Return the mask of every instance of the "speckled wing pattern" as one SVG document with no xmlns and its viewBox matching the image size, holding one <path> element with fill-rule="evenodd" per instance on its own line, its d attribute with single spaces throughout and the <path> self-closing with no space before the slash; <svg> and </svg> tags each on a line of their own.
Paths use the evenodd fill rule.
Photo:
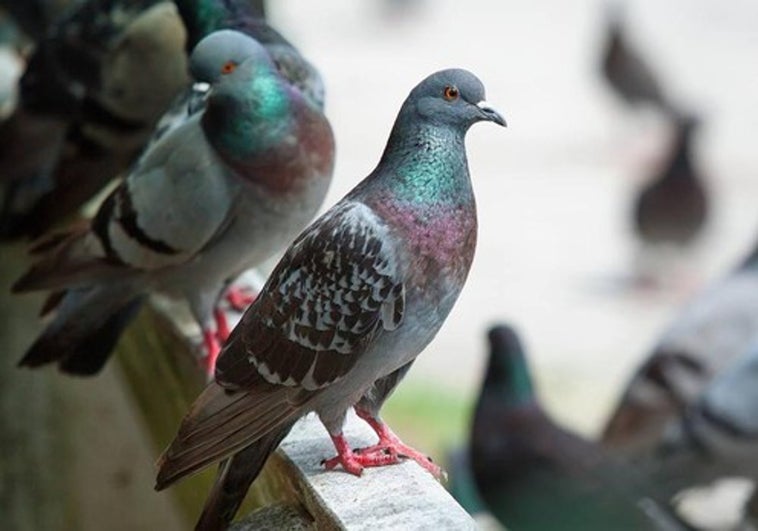
<svg viewBox="0 0 758 531">
<path fill-rule="evenodd" d="M 295 242 L 273 272 L 262 293 L 235 330 L 217 364 L 215 381 L 228 388 L 250 387 L 261 381 L 313 391 L 326 387 L 347 374 L 380 330 L 395 330 L 403 321 L 405 289 L 400 275 L 396 251 L 389 238 L 389 228 L 363 203 L 346 201 L 325 215 Z"/>
</svg>

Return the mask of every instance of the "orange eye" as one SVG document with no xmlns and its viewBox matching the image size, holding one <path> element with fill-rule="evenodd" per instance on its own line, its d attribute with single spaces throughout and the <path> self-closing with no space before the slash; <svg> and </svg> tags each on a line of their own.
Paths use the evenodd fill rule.
<svg viewBox="0 0 758 531">
<path fill-rule="evenodd" d="M 234 61 L 228 61 L 222 66 L 221 71 L 222 74 L 228 74 L 232 73 L 236 69 L 237 65 Z"/>
<path fill-rule="evenodd" d="M 449 101 L 453 101 L 459 97 L 459 91 L 457 87 L 449 85 L 445 87 L 443 94 L 445 99 Z"/>
</svg>

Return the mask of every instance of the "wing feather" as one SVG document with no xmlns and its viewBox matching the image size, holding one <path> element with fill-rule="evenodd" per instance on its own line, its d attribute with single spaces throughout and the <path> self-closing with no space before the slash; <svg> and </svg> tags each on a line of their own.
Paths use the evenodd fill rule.
<svg viewBox="0 0 758 531">
<path fill-rule="evenodd" d="M 402 323 L 405 294 L 398 261 L 388 228 L 366 205 L 347 201 L 328 213 L 308 229 L 293 245 L 275 269 L 255 304 L 248 311 L 233 335 L 232 342 L 239 342 L 244 348 L 226 349 L 219 358 L 216 370 L 216 381 L 230 388 L 251 386 L 260 381 L 314 390 L 327 386 L 346 375 L 379 331 L 396 329 Z"/>
</svg>

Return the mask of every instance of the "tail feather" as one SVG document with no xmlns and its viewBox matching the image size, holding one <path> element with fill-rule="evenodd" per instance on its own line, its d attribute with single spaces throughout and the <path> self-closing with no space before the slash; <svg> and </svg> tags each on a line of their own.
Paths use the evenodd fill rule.
<svg viewBox="0 0 758 531">
<path fill-rule="evenodd" d="M 274 385 L 263 382 L 251 389 L 232 391 L 213 381 L 199 396 L 182 422 L 176 437 L 160 458 L 156 489 L 161 490 L 177 480 L 194 473 L 213 463 L 226 458 L 253 444 L 281 431 L 285 426 L 290 426 L 307 408 L 308 398 L 298 399 L 297 391 L 286 386 Z"/>
<path fill-rule="evenodd" d="M 64 295 L 55 318 L 34 343 L 20 361 L 19 366 L 36 367 L 49 363 L 57 362 L 61 370 L 67 373 L 85 376 L 93 375 L 100 371 L 109 357 L 123 331 L 137 313 L 144 299 L 140 296 L 116 294 L 100 288 L 93 288 L 86 290 L 71 290 Z"/>
<path fill-rule="evenodd" d="M 289 432 L 293 423 L 289 423 L 268 434 L 220 464 L 217 478 L 204 506 L 203 511 L 195 527 L 195 531 L 223 531 L 227 528 L 237 512 L 251 485 L 260 473 L 270 454 L 274 452 L 280 443 Z"/>
</svg>

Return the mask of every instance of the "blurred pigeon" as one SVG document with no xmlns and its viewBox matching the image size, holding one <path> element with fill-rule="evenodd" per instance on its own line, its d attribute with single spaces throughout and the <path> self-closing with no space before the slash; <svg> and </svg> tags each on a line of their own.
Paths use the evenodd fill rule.
<svg viewBox="0 0 758 531">
<path fill-rule="evenodd" d="M 629 44 L 622 27 L 622 17 L 621 6 L 610 6 L 607 24 L 607 35 L 604 49 L 601 59 L 601 68 L 603 76 L 610 86 L 626 103 L 631 104 L 649 103 L 666 110 L 671 108 L 656 77 L 641 55 Z"/>
<path fill-rule="evenodd" d="M 637 371 L 623 394 L 621 400 L 606 427 L 603 438 L 605 445 L 634 454 L 648 454 L 659 445 L 666 425 L 671 421 L 682 416 L 687 409 L 697 401 L 713 378 L 745 353 L 758 336 L 758 244 L 739 268 L 688 303 L 664 333 L 648 358 Z"/>
<path fill-rule="evenodd" d="M 223 330 L 225 323 L 214 323 L 213 308 L 224 280 L 264 261 L 284 247 L 311 220 L 324 199 L 333 171 L 334 139 L 326 117 L 279 75 L 265 48 L 251 38 L 228 29 L 212 34 L 197 45 L 189 63 L 194 79 L 212 85 L 206 111 L 195 116 L 156 143 L 119 187 L 106 200 L 91 223 L 61 236 L 54 236 L 35 248 L 41 259 L 14 286 L 15 291 L 54 290 L 46 311 L 57 306 L 57 315 L 20 362 L 31 367 L 56 361 L 63 371 L 80 374 L 95 374 L 105 362 L 121 332 L 145 293 L 156 291 L 186 298 L 202 330 L 211 370 L 220 344 L 215 329 Z"/>
<path fill-rule="evenodd" d="M 187 30 L 187 49 L 191 50 L 200 39 L 212 32 L 221 29 L 233 29 L 251 36 L 266 47 L 283 76 L 299 89 L 318 106 L 324 108 L 324 87 L 320 74 L 312 64 L 306 60 L 292 44 L 266 22 L 260 12 L 265 11 L 258 2 L 247 0 L 176 0 L 177 7 Z"/>
<path fill-rule="evenodd" d="M 501 325 L 489 330 L 490 359 L 474 415 L 470 445 L 470 458 L 479 492 L 490 510 L 508 529 L 549 531 L 554 530 L 595 530 L 686 529 L 665 504 L 655 501 L 651 496 L 652 487 L 648 485 L 629 466 L 614 460 L 597 445 L 557 425 L 544 411 L 536 398 L 525 354 L 516 333 L 507 326 Z"/>
<path fill-rule="evenodd" d="M 672 492 L 681 492 L 677 496 L 682 510 L 693 524 L 708 528 L 715 528 L 706 521 L 713 520 L 713 512 L 698 510 L 698 505 L 712 504 L 712 500 L 698 500 L 697 496 L 703 494 L 695 486 L 711 485 L 717 488 L 727 478 L 748 478 L 758 483 L 758 342 L 753 342 L 749 349 L 713 379 L 681 416 L 670 421 L 663 432 L 656 451 L 648 458 L 658 483 L 664 485 Z M 754 492 L 752 504 L 744 505 L 752 489 L 748 486 L 731 485 L 724 493 L 734 506 L 730 511 L 720 510 L 718 528 L 741 529 L 753 529 L 748 519 L 758 520 L 758 514 Z"/>
<path fill-rule="evenodd" d="M 0 185 L 5 189 L 3 209 L 0 213 L 0 236 L 40 235 L 56 222 L 72 214 L 87 200 L 131 164 L 143 147 L 159 118 L 179 91 L 188 83 L 184 46 L 186 34 L 174 4 L 168 1 L 148 0 L 89 0 L 57 22 L 37 45 L 21 80 L 19 113 L 10 120 L 13 126 L 0 160 Z"/>
<path fill-rule="evenodd" d="M 275 268 L 263 290 L 231 334 L 217 363 L 215 381 L 201 394 L 182 423 L 177 436 L 161 458 L 156 488 L 162 489 L 185 476 L 223 459 L 218 477 L 196 529 L 222 529 L 234 515 L 246 491 L 266 461 L 297 419 L 315 410 L 328 431 L 339 455 L 324 462 L 328 470 L 338 465 L 351 474 L 360 475 L 365 467 L 395 464 L 401 456 L 411 458 L 438 476 L 441 472 L 427 457 L 402 443 L 379 417 L 380 407 L 415 359 L 438 332 L 464 285 L 473 258 L 477 227 L 476 211 L 463 140 L 470 125 L 483 120 L 505 125 L 505 120 L 484 102 L 484 86 L 468 71 L 453 69 L 434 73 L 414 88 L 403 104 L 378 167 L 349 194 L 301 234 Z M 342 431 L 346 412 L 351 406 L 380 435 L 377 446 L 352 451 Z"/>
<path fill-rule="evenodd" d="M 0 8 L 8 13 L 21 30 L 33 41 L 41 40 L 49 28 L 67 11 L 82 3 L 83 0 L 0 0 Z"/>
<path fill-rule="evenodd" d="M 668 159 L 665 161 L 663 170 L 646 184 L 641 191 L 635 206 L 635 230 L 646 244 L 671 244 L 684 245 L 690 243 L 701 231 L 705 223 L 708 212 L 708 199 L 702 177 L 696 169 L 692 160 L 692 136 L 698 125 L 697 119 L 688 116 L 677 118 L 675 122 L 676 131 Z"/>
<path fill-rule="evenodd" d="M 746 352 L 711 381 L 697 400 L 690 406 L 682 417 L 675 422 L 681 422 L 681 428 L 664 434 L 662 445 L 669 454 L 675 446 L 685 446 L 706 454 L 708 460 L 720 460 L 724 467 L 722 473 L 728 470 L 733 474 L 749 475 L 758 480 L 758 395 L 758 343 L 754 342 Z"/>
<path fill-rule="evenodd" d="M 33 117 L 23 114 L 19 134 L 12 138 L 15 147 L 7 148 L 14 156 L 0 157 L 0 181 L 6 180 L 5 206 L 0 213 L 0 233 L 10 237 L 26 234 L 39 235 L 60 219 L 70 215 L 105 184 L 125 170 L 142 150 L 163 113 L 186 83 L 184 46 L 191 51 L 198 41 L 213 31 L 226 28 L 237 29 L 253 37 L 266 47 L 283 76 L 323 109 L 324 89 L 319 72 L 283 37 L 261 19 L 259 3 L 246 0 L 176 0 L 176 4 L 154 0 L 88 0 L 80 8 L 55 26 L 53 33 L 40 44 L 24 77 L 22 100 L 24 109 L 36 113 Z M 202 110 L 202 102 L 189 91 L 174 102 L 173 110 L 160 120 L 153 141 L 186 120 L 189 114 Z M 27 123 L 36 118 L 57 119 L 66 143 L 54 129 L 45 129 L 45 135 L 32 136 L 27 131 L 40 129 Z M 15 166 L 19 159 L 44 151 L 47 157 L 35 168 L 35 157 L 20 172 Z"/>
</svg>

